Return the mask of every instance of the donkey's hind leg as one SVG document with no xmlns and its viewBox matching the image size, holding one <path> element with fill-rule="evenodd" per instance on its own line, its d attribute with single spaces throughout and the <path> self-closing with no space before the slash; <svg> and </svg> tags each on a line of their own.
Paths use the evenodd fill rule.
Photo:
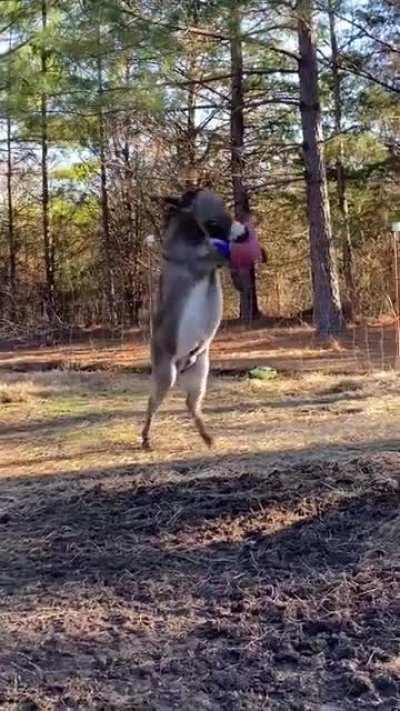
<svg viewBox="0 0 400 711">
<path fill-rule="evenodd" d="M 209 367 L 209 357 L 208 350 L 204 350 L 197 358 L 194 364 L 192 365 L 179 376 L 179 384 L 186 393 L 186 404 L 201 437 L 208 447 L 212 447 L 213 439 L 207 430 L 203 420 L 201 408 L 203 399 L 206 392 Z"/>
<path fill-rule="evenodd" d="M 159 408 L 170 388 L 173 386 L 176 379 L 176 367 L 172 361 L 164 362 L 159 367 L 153 367 L 152 380 L 152 388 L 148 403 L 145 423 L 142 432 L 142 448 L 149 451 L 151 448 L 149 435 L 153 417 Z"/>
</svg>

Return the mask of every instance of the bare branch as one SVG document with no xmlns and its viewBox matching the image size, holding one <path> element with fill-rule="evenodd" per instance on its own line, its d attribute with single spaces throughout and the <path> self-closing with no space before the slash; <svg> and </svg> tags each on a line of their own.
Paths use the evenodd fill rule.
<svg viewBox="0 0 400 711">
<path fill-rule="evenodd" d="M 394 45 L 380 38 L 373 34 L 363 25 L 359 23 L 352 18 L 350 18 L 342 14 L 336 9 L 334 9 L 333 12 L 336 17 L 341 20 L 349 24 L 354 27 L 361 32 L 363 36 L 367 37 L 377 43 L 384 47 L 390 51 L 400 55 L 400 49 Z M 316 5 L 320 11 L 328 12 L 328 8 L 322 4 Z"/>
</svg>

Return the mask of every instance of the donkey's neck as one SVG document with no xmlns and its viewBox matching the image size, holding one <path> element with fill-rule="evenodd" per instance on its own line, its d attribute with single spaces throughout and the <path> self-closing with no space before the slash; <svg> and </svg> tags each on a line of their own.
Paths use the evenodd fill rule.
<svg viewBox="0 0 400 711">
<path fill-rule="evenodd" d="M 180 316 L 177 332 L 176 355 L 178 361 L 200 346 L 207 347 L 214 336 L 220 322 L 222 311 L 222 296 L 219 277 L 218 273 L 212 273 L 194 283 L 187 294 Z"/>
<path fill-rule="evenodd" d="M 216 270 L 214 265 L 210 266 L 210 260 L 198 258 L 181 258 L 177 256 L 163 253 L 162 280 L 168 280 L 171 282 L 184 282 L 195 283 L 208 277 L 213 280 Z"/>
</svg>

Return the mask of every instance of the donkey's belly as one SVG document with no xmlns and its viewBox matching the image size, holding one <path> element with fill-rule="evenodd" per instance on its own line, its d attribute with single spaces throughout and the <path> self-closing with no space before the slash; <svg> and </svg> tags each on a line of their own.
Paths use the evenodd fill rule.
<svg viewBox="0 0 400 711">
<path fill-rule="evenodd" d="M 204 279 L 196 284 L 192 289 L 188 296 L 180 318 L 177 333 L 177 340 L 176 357 L 178 360 L 185 357 L 193 350 L 201 344 L 207 345 L 213 337 L 219 325 L 222 315 L 222 295 L 218 275 L 215 275 L 215 281 L 210 282 L 209 278 Z"/>
</svg>

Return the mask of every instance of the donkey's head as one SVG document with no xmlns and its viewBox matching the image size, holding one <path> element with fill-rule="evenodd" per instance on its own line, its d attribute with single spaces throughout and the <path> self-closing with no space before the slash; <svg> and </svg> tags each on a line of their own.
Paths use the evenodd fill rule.
<svg viewBox="0 0 400 711">
<path fill-rule="evenodd" d="M 210 271 L 222 265 L 225 261 L 212 244 L 211 239 L 215 236 L 226 240 L 229 236 L 232 221 L 225 209 L 222 200 L 209 191 L 195 190 L 184 193 L 181 197 L 174 198 L 170 197 L 165 200 L 166 207 L 164 240 L 163 244 L 165 257 L 171 261 L 184 263 L 189 267 L 195 267 L 196 271 L 201 267 L 201 271 Z"/>
<path fill-rule="evenodd" d="M 222 265 L 226 260 L 213 246 L 211 240 L 216 239 L 227 241 L 235 241 L 244 229 L 239 223 L 234 222 L 225 208 L 223 200 L 210 190 L 189 190 L 178 198 L 166 198 L 165 202 L 167 207 L 166 215 L 164 248 L 167 256 L 178 256 L 181 261 L 202 259 L 213 267 Z"/>
</svg>

